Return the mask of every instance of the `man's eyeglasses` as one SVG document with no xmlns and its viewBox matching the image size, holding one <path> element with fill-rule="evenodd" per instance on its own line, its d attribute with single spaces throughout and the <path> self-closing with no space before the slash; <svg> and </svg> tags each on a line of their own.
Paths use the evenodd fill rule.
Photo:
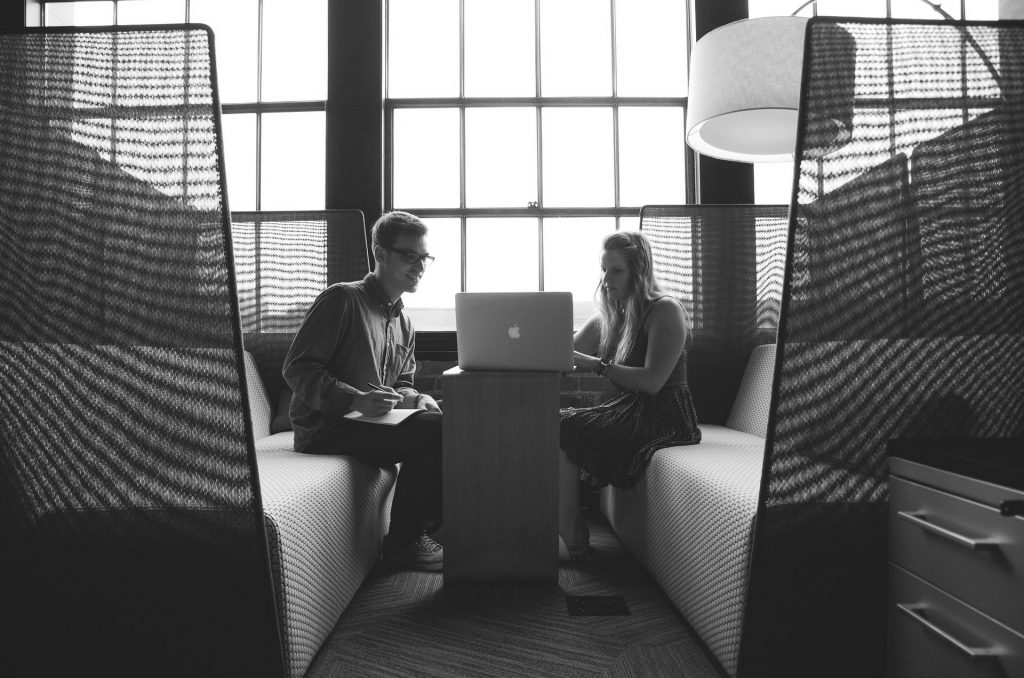
<svg viewBox="0 0 1024 678">
<path fill-rule="evenodd" d="M 422 262 L 424 268 L 430 265 L 435 260 L 434 256 L 428 254 L 422 255 L 414 251 L 405 249 L 400 249 L 384 246 L 384 249 L 394 252 L 403 256 L 406 262 L 411 265 Z"/>
</svg>

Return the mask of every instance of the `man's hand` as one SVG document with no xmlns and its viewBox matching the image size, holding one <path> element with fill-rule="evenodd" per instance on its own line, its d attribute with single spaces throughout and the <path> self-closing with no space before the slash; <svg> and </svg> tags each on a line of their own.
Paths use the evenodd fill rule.
<svg viewBox="0 0 1024 678">
<path fill-rule="evenodd" d="M 420 394 L 418 397 L 418 407 L 431 412 L 442 412 L 436 401 L 430 395 L 424 394 Z"/>
<path fill-rule="evenodd" d="M 357 411 L 366 416 L 379 416 L 390 412 L 396 405 L 402 401 L 403 396 L 392 389 L 383 386 L 383 390 L 370 390 L 354 397 L 352 401 L 352 410 Z"/>
</svg>

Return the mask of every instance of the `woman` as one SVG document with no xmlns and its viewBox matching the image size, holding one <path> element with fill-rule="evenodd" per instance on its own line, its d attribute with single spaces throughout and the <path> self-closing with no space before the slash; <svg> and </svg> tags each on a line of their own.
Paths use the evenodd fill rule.
<svg viewBox="0 0 1024 678">
<path fill-rule="evenodd" d="M 598 407 L 562 409 L 561 413 L 560 496 L 559 531 L 571 558 L 583 557 L 589 546 L 589 533 L 579 513 L 579 479 L 596 488 L 611 484 L 625 489 L 637 483 L 655 451 L 664 447 L 699 443 L 701 435 L 686 376 L 687 315 L 679 300 L 663 292 L 654 276 L 651 248 L 642 233 L 619 231 L 604 238 L 601 262 L 602 277 L 594 297 L 599 311 L 587 321 L 574 338 L 575 369 L 593 371 L 609 380 L 619 392 Z"/>
</svg>

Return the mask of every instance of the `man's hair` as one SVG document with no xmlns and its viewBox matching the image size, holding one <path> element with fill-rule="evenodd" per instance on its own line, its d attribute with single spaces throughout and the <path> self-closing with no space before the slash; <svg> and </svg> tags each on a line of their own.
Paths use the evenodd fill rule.
<svg viewBox="0 0 1024 678">
<path fill-rule="evenodd" d="M 416 216 L 407 212 L 395 210 L 383 214 L 374 224 L 371 231 L 372 247 L 392 247 L 399 237 L 403 235 L 411 235 L 422 238 L 427 232 L 427 226 Z"/>
</svg>

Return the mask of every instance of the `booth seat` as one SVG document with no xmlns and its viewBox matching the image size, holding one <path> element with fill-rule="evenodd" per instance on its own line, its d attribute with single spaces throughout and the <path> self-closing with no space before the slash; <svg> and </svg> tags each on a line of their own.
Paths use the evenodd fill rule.
<svg viewBox="0 0 1024 678">
<path fill-rule="evenodd" d="M 631 489 L 604 488 L 600 508 L 623 543 L 634 553 L 731 677 L 736 675 L 742 621 L 749 580 L 752 541 L 760 489 L 775 356 L 774 344 L 753 349 L 725 426 L 703 424 L 701 444 L 666 448 L 655 454 L 643 479 Z M 301 677 L 379 557 L 388 523 L 396 470 L 374 469 L 342 455 L 307 455 L 294 452 L 292 430 L 271 433 L 273 407 L 253 353 L 245 352 L 246 376 L 261 491 L 288 675 Z"/>
<path fill-rule="evenodd" d="M 701 425 L 702 441 L 696 445 L 671 447 L 657 451 L 640 483 L 629 489 L 603 488 L 600 508 L 623 543 L 639 559 L 731 677 L 736 675 L 744 607 L 748 588 L 752 547 L 764 459 L 765 441 L 775 361 L 775 344 L 756 346 L 750 356 L 726 425 Z"/>
<path fill-rule="evenodd" d="M 252 418 L 258 471 L 280 626 L 288 675 L 295 678 L 301 677 L 380 555 L 383 536 L 387 531 L 396 470 L 376 469 L 342 455 L 307 455 L 294 452 L 292 430 L 271 433 L 272 406 L 252 353 L 244 352 L 249 405 Z"/>
</svg>

